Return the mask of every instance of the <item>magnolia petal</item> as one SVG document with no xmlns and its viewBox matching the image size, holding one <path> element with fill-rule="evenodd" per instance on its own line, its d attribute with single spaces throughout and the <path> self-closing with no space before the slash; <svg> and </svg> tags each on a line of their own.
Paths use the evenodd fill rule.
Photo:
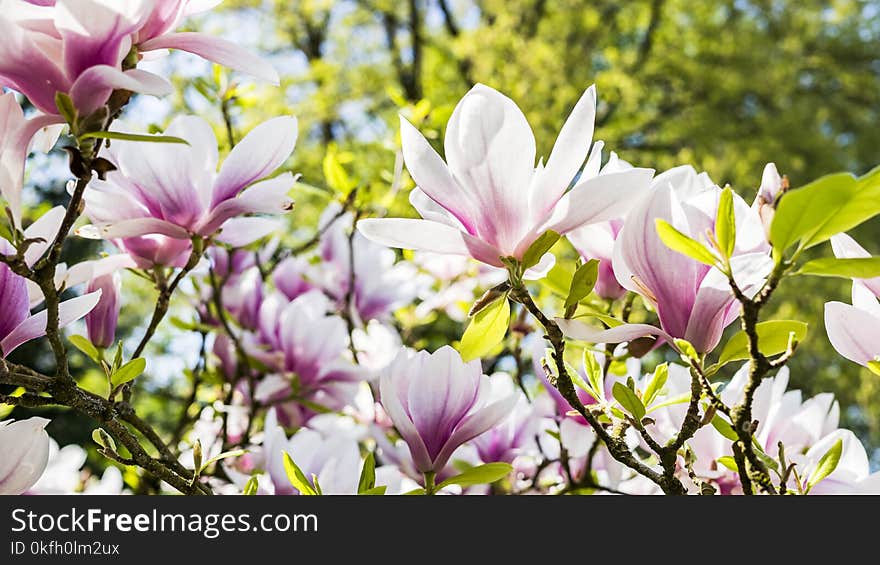
<svg viewBox="0 0 880 565">
<path fill-rule="evenodd" d="M 274 178 L 256 183 L 243 192 L 237 197 L 225 200 L 218 205 L 195 231 L 202 235 L 211 235 L 227 220 L 234 217 L 252 213 L 279 214 L 292 210 L 293 201 L 288 195 L 296 181 L 291 173 L 285 173 Z"/>
<path fill-rule="evenodd" d="M 536 178 L 537 184 L 532 190 L 532 209 L 539 217 L 550 211 L 548 206 L 553 206 L 565 192 L 569 185 L 574 179 L 588 155 L 593 134 L 596 109 L 596 88 L 593 84 L 583 94 L 562 127 L 543 170 Z"/>
<path fill-rule="evenodd" d="M 400 434 L 407 444 L 416 467 L 421 473 L 435 470 L 427 449 L 418 431 L 398 397 L 397 383 L 393 382 L 395 376 L 403 376 L 386 373 L 380 379 L 380 401 Z"/>
<path fill-rule="evenodd" d="M 186 229 L 166 221 L 156 218 L 135 218 L 95 227 L 100 238 L 107 239 L 113 239 L 134 237 L 151 234 L 163 235 L 177 239 L 190 239 L 190 234 Z M 85 232 L 85 237 L 91 232 Z"/>
<path fill-rule="evenodd" d="M 659 328 L 646 324 L 626 324 L 603 330 L 599 330 L 577 320 L 557 318 L 555 320 L 564 335 L 570 338 L 589 343 L 621 343 L 648 336 L 655 336 L 666 340 L 670 342 L 674 341 L 671 336 Z"/>
<path fill-rule="evenodd" d="M 831 237 L 831 244 L 834 255 L 838 258 L 868 258 L 872 255 L 851 237 L 844 233 L 840 233 Z M 862 283 L 877 296 L 880 296 L 880 277 L 868 279 L 858 279 Z"/>
<path fill-rule="evenodd" d="M 865 366 L 880 353 L 880 319 L 868 312 L 847 304 L 835 301 L 826 303 L 824 316 L 826 331 L 830 342 L 837 352 L 844 357 L 854 362 Z"/>
<path fill-rule="evenodd" d="M 227 221 L 221 226 L 221 230 L 215 239 L 220 242 L 227 244 L 233 247 L 242 247 L 278 231 L 282 225 L 276 220 L 267 218 L 255 217 L 245 217 L 243 218 L 233 218 Z"/>
<path fill-rule="evenodd" d="M 234 43 L 223 39 L 196 32 L 169 33 L 146 41 L 139 45 L 140 51 L 150 51 L 158 49 L 176 49 L 189 52 L 226 67 L 246 73 L 276 85 L 280 84 L 279 75 L 271 64 Z"/>
<path fill-rule="evenodd" d="M 634 168 L 613 173 L 602 174 L 579 183 L 560 199 L 546 227 L 562 234 L 584 225 L 615 219 L 625 216 L 642 194 L 649 188 L 654 169 Z"/>
<path fill-rule="evenodd" d="M 48 315 L 45 309 L 21 322 L 12 332 L 0 341 L 0 352 L 5 357 L 25 342 L 45 335 Z M 58 307 L 59 323 L 60 329 L 83 317 L 97 305 L 101 295 L 100 290 L 62 302 Z"/>
<path fill-rule="evenodd" d="M 280 167 L 293 152 L 297 138 L 297 119 L 291 116 L 284 116 L 271 119 L 255 127 L 234 147 L 222 165 L 213 186 L 212 208 L 223 201 L 232 198 L 248 185 L 267 176 Z"/>
<path fill-rule="evenodd" d="M 445 208 L 439 204 L 430 197 L 420 188 L 416 187 L 410 192 L 409 199 L 410 203 L 419 213 L 423 219 L 448 225 L 462 231 L 466 231 L 462 223 Z"/>
<path fill-rule="evenodd" d="M 139 93 L 156 96 L 164 96 L 172 92 L 173 88 L 167 80 L 154 74 L 136 69 L 125 71 L 106 65 L 102 65 L 89 68 L 78 77 L 70 89 L 70 96 L 76 109 L 83 115 L 90 114 L 106 103 L 113 90 L 128 90 Z"/>
<path fill-rule="evenodd" d="M 44 241 L 34 243 L 30 245 L 24 255 L 25 263 L 31 267 L 36 263 L 53 242 L 63 222 L 66 212 L 66 208 L 62 206 L 56 206 L 44 214 L 23 231 L 26 239 L 40 239 Z"/>
<path fill-rule="evenodd" d="M 24 493 L 36 483 L 45 470 L 49 457 L 49 437 L 45 430 L 50 421 L 44 418 L 33 417 L 25 420 L 0 422 L 0 452 L 3 456 L 0 460 L 0 495 L 18 495 Z"/>
<path fill-rule="evenodd" d="M 499 258 L 502 253 L 487 244 L 467 234 L 448 225 L 426 220 L 388 218 L 390 219 L 366 219 L 358 222 L 357 229 L 369 240 L 391 247 L 429 251 L 440 253 L 470 256 L 479 261 L 498 267 L 503 266 Z"/>
<path fill-rule="evenodd" d="M 453 177 L 447 166 L 421 133 L 409 122 L 401 116 L 400 121 L 402 150 L 404 161 L 421 195 L 432 201 L 436 206 L 455 218 L 465 226 L 474 226 L 474 200 L 469 193 L 462 188 Z M 433 220 L 434 218 L 423 214 L 423 218 Z M 414 191 L 411 195 L 411 201 L 415 207 L 416 202 L 412 202 Z M 423 208 L 416 206 L 420 213 Z"/>
</svg>

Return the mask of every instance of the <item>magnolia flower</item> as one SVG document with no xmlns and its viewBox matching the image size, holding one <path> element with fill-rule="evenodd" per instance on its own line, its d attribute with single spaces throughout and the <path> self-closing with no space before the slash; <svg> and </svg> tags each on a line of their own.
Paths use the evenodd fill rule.
<svg viewBox="0 0 880 565">
<path fill-rule="evenodd" d="M 75 492 L 80 488 L 82 481 L 80 472 L 86 461 L 87 453 L 83 448 L 75 444 L 69 444 L 61 449 L 55 440 L 49 437 L 47 465 L 39 480 L 31 487 L 27 489 L 26 494 L 31 495 L 46 495 L 69 494 Z"/>
<path fill-rule="evenodd" d="M 534 136 L 524 115 L 512 100 L 486 85 L 476 85 L 457 105 L 448 124 L 445 139 L 446 164 L 416 128 L 405 120 L 401 120 L 402 151 L 406 165 L 418 187 L 411 193 L 411 201 L 424 219 L 369 219 L 360 221 L 357 228 L 370 239 L 389 246 L 468 256 L 497 267 L 503 267 L 500 257 L 511 256 L 521 260 L 528 247 L 543 233 L 550 229 L 563 234 L 583 225 L 614 219 L 624 215 L 637 195 L 647 188 L 653 173 L 652 169 L 636 169 L 598 174 L 595 168 L 577 178 L 572 189 L 568 190 L 588 155 L 592 138 L 596 103 L 595 90 L 592 86 L 584 93 L 560 132 L 547 163 L 535 165 L 536 148 Z"/>
<path fill-rule="evenodd" d="M 30 316 L 30 301 L 27 288 L 26 279 L 16 274 L 5 263 L 0 263 L 0 302 L 3 306 L 3 314 L 0 318 L 0 355 L 5 357 L 25 342 L 45 335 L 47 322 L 47 314 L 45 310 Z M 59 329 L 81 318 L 94 308 L 101 295 L 101 290 L 60 302 L 58 307 Z M 16 253 L 13 246 L 0 236 L 0 253 L 8 255 Z M 25 259 L 30 267 L 40 256 L 26 256 Z"/>
<path fill-rule="evenodd" d="M 432 354 L 425 351 L 415 352 L 404 348 L 380 379 L 380 401 L 400 434 L 406 442 L 419 473 L 437 472 L 443 469 L 451 456 L 457 448 L 499 424 L 516 404 L 516 395 L 489 403 L 488 399 L 489 391 L 489 378 L 483 375 L 479 360 L 465 363 L 454 349 L 446 345 Z"/>
<path fill-rule="evenodd" d="M 661 328 L 645 324 L 626 324 L 604 331 L 597 331 L 577 320 L 557 320 L 564 333 L 570 337 L 593 343 L 618 343 L 649 335 L 659 336 L 670 342 L 674 338 L 683 338 L 691 342 L 699 353 L 711 351 L 719 342 L 724 329 L 738 317 L 738 310 L 726 276 L 721 271 L 698 262 L 667 247 L 656 232 L 655 222 L 658 218 L 666 220 L 681 232 L 697 240 L 714 231 L 716 212 L 721 190 L 705 173 L 699 174 L 690 166 L 682 166 L 663 173 L 654 180 L 652 191 L 638 203 L 628 216 L 615 244 L 613 263 L 615 275 L 622 286 L 641 295 L 657 312 Z M 734 209 L 736 220 L 736 244 L 731 263 L 735 280 L 745 294 L 755 294 L 773 265 L 758 215 L 738 196 L 734 194 Z"/>
<path fill-rule="evenodd" d="M 118 169 L 107 174 L 106 180 L 92 179 L 85 193 L 86 213 L 94 224 L 91 229 L 79 231 L 83 235 L 114 240 L 140 263 L 174 264 L 189 247 L 191 238 L 215 236 L 216 240 L 235 246 L 242 246 L 268 234 L 276 228 L 275 224 L 263 218 L 242 218 L 248 214 L 279 214 L 289 210 L 292 204 L 287 194 L 295 181 L 289 172 L 267 179 L 291 155 L 297 138 L 297 123 L 294 117 L 274 118 L 254 128 L 229 154 L 217 173 L 218 154 L 216 137 L 208 123 L 198 117 L 178 117 L 164 133 L 185 139 L 189 145 L 116 141 L 106 155 Z M 149 239 L 158 235 L 165 239 Z"/>
<path fill-rule="evenodd" d="M 360 453 L 357 441 L 352 437 L 345 434 L 333 433 L 329 434 L 303 427 L 288 439 L 283 429 L 279 425 L 275 410 L 271 409 L 266 417 L 263 447 L 266 469 L 274 486 L 276 495 L 296 494 L 296 490 L 288 479 L 284 466 L 284 452 L 288 453 L 307 478 L 316 477 L 323 494 L 357 494 L 360 466 Z"/>
<path fill-rule="evenodd" d="M 88 283 L 86 292 L 100 292 L 100 299 L 94 309 L 85 316 L 87 335 L 89 339 L 96 347 L 105 348 L 110 347 L 115 339 L 117 324 L 121 308 L 120 292 L 121 288 L 121 277 L 118 271 L 96 277 Z"/>
<path fill-rule="evenodd" d="M 264 379 L 257 387 L 256 398 L 264 403 L 277 403 L 280 409 L 278 416 L 288 425 L 299 425 L 308 421 L 315 413 L 313 409 L 295 402 L 302 399 L 312 406 L 319 406 L 335 410 L 340 409 L 352 399 L 363 372 L 348 359 L 348 334 L 346 324 L 342 318 L 325 314 L 329 305 L 327 299 L 318 291 L 312 291 L 287 304 L 275 294 L 263 301 L 259 315 L 259 343 L 248 344 L 251 354 L 279 372 Z M 295 401 L 289 401 L 292 395 Z"/>
<path fill-rule="evenodd" d="M 0 83 L 21 92 L 40 110 L 51 115 L 59 114 L 55 99 L 58 92 L 68 94 L 80 115 L 89 115 L 106 103 L 112 91 L 117 89 L 162 96 L 171 91 L 171 86 L 165 79 L 138 69 L 123 70 L 123 63 L 134 47 L 138 53 L 174 48 L 192 52 L 215 62 L 251 73 L 277 83 L 277 74 L 269 65 L 230 42 L 196 33 L 169 33 L 185 15 L 211 8 L 216 2 L 180 0 L 66 0 L 30 2 L 23 0 L 3 0 L 0 4 L 0 32 L 4 39 L 0 44 Z"/>
<path fill-rule="evenodd" d="M 11 211 L 15 223 L 20 226 L 21 222 L 21 196 L 24 171 L 28 150 L 36 134 L 42 129 L 56 122 L 54 118 L 46 116 L 38 116 L 31 119 L 25 119 L 22 109 L 18 104 L 13 93 L 0 94 L 0 194 L 6 201 Z"/>
<path fill-rule="evenodd" d="M 48 425 L 49 420 L 37 417 L 33 417 L 26 420 L 10 421 L 12 420 L 0 421 L 0 451 L 3 455 L 0 459 L 0 495 L 17 495 L 26 491 L 37 482 L 47 466 L 49 454 L 49 437 L 44 428 Z"/>
</svg>

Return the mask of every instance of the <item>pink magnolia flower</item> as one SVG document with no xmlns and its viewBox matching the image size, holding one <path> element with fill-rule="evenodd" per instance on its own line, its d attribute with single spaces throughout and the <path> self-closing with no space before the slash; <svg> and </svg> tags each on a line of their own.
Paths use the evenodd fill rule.
<svg viewBox="0 0 880 565">
<path fill-rule="evenodd" d="M 0 451 L 3 455 L 0 459 L 0 495 L 17 495 L 26 491 L 36 483 L 46 468 L 49 455 L 49 437 L 44 429 L 50 421 L 44 418 L 34 417 L 26 420 L 10 421 L 12 420 L 0 421 Z"/>
<path fill-rule="evenodd" d="M 752 206 L 758 213 L 764 227 L 765 233 L 769 236 L 770 227 L 774 216 L 779 197 L 787 190 L 788 186 L 786 179 L 779 175 L 778 171 L 774 163 L 767 163 L 763 171 L 761 184 Z"/>
<path fill-rule="evenodd" d="M 43 310 L 34 315 L 30 315 L 30 301 L 26 279 L 16 274 L 5 264 L 0 263 L 0 302 L 3 306 L 3 314 L 0 318 L 0 355 L 6 357 L 25 342 L 46 335 L 47 312 Z M 59 306 L 59 327 L 63 327 L 81 318 L 94 308 L 101 295 L 100 290 L 61 302 Z M 0 253 L 7 255 L 14 254 L 16 249 L 6 240 L 0 237 Z M 24 258 L 31 266 L 40 256 L 28 258 Z"/>
<path fill-rule="evenodd" d="M 318 291 L 312 291 L 288 303 L 276 294 L 263 300 L 259 315 L 259 341 L 248 345 L 252 355 L 277 370 L 278 374 L 267 376 L 257 387 L 256 398 L 265 404 L 275 404 L 279 409 L 279 416 L 286 425 L 300 425 L 308 421 L 316 413 L 309 405 L 338 410 L 350 402 L 356 392 L 357 386 L 364 373 L 348 359 L 348 334 L 345 322 L 342 318 L 325 314 L 329 305 L 327 299 Z"/>
<path fill-rule="evenodd" d="M 416 128 L 401 119 L 402 148 L 405 162 L 418 187 L 411 195 L 411 201 L 424 219 L 368 219 L 360 221 L 357 228 L 368 238 L 389 246 L 469 256 L 496 267 L 503 267 L 500 257 L 511 256 L 521 259 L 530 245 L 545 231 L 554 230 L 563 234 L 583 225 L 605 221 L 624 215 L 637 195 L 647 188 L 653 173 L 652 169 L 633 169 L 604 174 L 583 174 L 574 181 L 590 149 L 595 115 L 595 88 L 589 88 L 575 107 L 562 129 L 546 164 L 535 165 L 536 149 L 534 136 L 524 115 L 512 100 L 488 86 L 476 85 L 457 105 L 448 124 L 445 139 L 445 164 Z"/>
<path fill-rule="evenodd" d="M 563 332 L 570 337 L 593 343 L 622 342 L 649 335 L 659 336 L 669 341 L 673 338 L 683 338 L 691 342 L 699 352 L 711 351 L 719 342 L 724 329 L 738 317 L 738 310 L 726 276 L 717 269 L 698 262 L 667 247 L 656 232 L 655 219 L 662 218 L 693 239 L 704 239 L 707 231 L 714 231 L 715 217 L 721 189 L 711 181 L 705 173 L 699 174 L 690 166 L 682 166 L 663 173 L 654 180 L 653 188 L 629 214 L 615 244 L 613 266 L 618 282 L 625 288 L 641 295 L 657 312 L 661 328 L 645 324 L 626 324 L 604 331 L 597 331 L 577 320 L 557 320 Z M 755 293 L 772 267 L 768 245 L 758 216 L 738 195 L 734 195 L 737 241 L 731 264 L 735 280 L 745 293 Z"/>
<path fill-rule="evenodd" d="M 239 248 L 276 230 L 276 224 L 263 218 L 243 218 L 250 214 L 278 214 L 288 211 L 292 205 L 288 192 L 296 180 L 289 172 L 267 179 L 291 155 L 297 138 L 297 122 L 293 117 L 274 118 L 254 128 L 229 154 L 218 171 L 217 140 L 209 124 L 198 117 L 178 117 L 166 129 L 166 134 L 187 140 L 189 145 L 116 141 L 106 155 L 119 169 L 107 174 L 106 180 L 92 179 L 85 193 L 86 211 L 94 226 L 80 231 L 82 235 L 113 240 L 141 264 L 174 265 L 186 260 L 191 238 L 216 236 L 216 240 Z"/>
<path fill-rule="evenodd" d="M 57 92 L 68 94 L 80 115 L 89 115 L 105 103 L 114 89 L 122 89 L 146 94 L 163 95 L 171 91 L 171 86 L 165 79 L 138 69 L 122 70 L 122 63 L 134 47 L 141 53 L 171 48 L 193 52 L 210 60 L 277 82 L 277 75 L 270 66 L 230 42 L 196 33 L 169 33 L 185 15 L 212 7 L 212 2 L 180 0 L 67 0 L 47 1 L 3 0 L 0 22 L 0 83 L 21 92 L 40 110 L 51 115 L 60 114 L 54 100 Z"/>
<path fill-rule="evenodd" d="M 24 172 L 28 152 L 37 133 L 42 129 L 58 121 L 54 117 L 40 115 L 26 120 L 22 110 L 17 102 L 13 93 L 5 93 L 0 96 L 0 194 L 6 201 L 18 226 L 21 222 L 21 196 Z"/>
<path fill-rule="evenodd" d="M 404 348 L 380 379 L 380 401 L 400 434 L 406 442 L 418 471 L 424 473 L 441 471 L 457 448 L 499 424 L 514 406 L 517 397 L 512 396 L 489 403 L 489 377 L 483 375 L 479 360 L 465 363 L 454 349 L 445 345 L 432 354 L 425 351 L 415 352 Z"/>
</svg>

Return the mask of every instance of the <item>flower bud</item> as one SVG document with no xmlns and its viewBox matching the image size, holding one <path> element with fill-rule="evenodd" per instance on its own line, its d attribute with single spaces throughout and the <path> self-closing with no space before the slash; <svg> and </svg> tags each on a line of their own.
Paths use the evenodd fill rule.
<svg viewBox="0 0 880 565">
<path fill-rule="evenodd" d="M 121 278 L 118 272 L 114 272 L 94 278 L 88 285 L 87 292 L 102 291 L 101 297 L 97 305 L 85 318 L 88 338 L 96 347 L 106 348 L 111 346 L 115 339 L 115 334 L 121 306 L 120 297 Z"/>
</svg>

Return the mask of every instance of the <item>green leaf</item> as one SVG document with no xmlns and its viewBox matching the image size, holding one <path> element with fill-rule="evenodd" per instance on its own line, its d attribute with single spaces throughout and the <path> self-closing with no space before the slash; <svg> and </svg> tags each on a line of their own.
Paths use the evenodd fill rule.
<svg viewBox="0 0 880 565">
<path fill-rule="evenodd" d="M 75 347 L 96 363 L 101 364 L 102 356 L 98 349 L 85 337 L 78 335 L 72 335 L 68 338 L 71 343 Z"/>
<path fill-rule="evenodd" d="M 365 491 L 359 492 L 360 495 L 384 495 L 388 486 L 382 485 L 378 486 L 372 488 Z"/>
<path fill-rule="evenodd" d="M 121 367 L 117 370 L 112 373 L 110 380 L 111 384 L 114 388 L 131 381 L 142 374 L 146 367 L 146 360 L 143 358 L 136 358 L 121 366 Z"/>
<path fill-rule="evenodd" d="M 612 389 L 613 396 L 624 409 L 633 416 L 636 421 L 639 422 L 646 416 L 646 409 L 642 401 L 634 391 L 620 382 L 616 382 Z"/>
<path fill-rule="evenodd" d="M 510 318 L 510 307 L 506 292 L 495 301 L 484 308 L 472 318 L 458 346 L 459 351 L 464 361 L 470 361 L 484 356 L 503 340 L 509 326 Z"/>
<path fill-rule="evenodd" d="M 317 491 L 310 483 L 300 468 L 296 464 L 287 452 L 283 452 L 284 456 L 284 468 L 291 485 L 299 491 L 303 495 L 317 495 Z"/>
<path fill-rule="evenodd" d="M 111 372 L 115 372 L 121 367 L 123 358 L 123 344 L 121 340 L 117 343 L 117 347 L 115 351 L 113 363 Z"/>
<path fill-rule="evenodd" d="M 770 239 L 775 251 L 779 254 L 800 241 L 799 249 L 806 249 L 825 241 L 837 233 L 848 231 L 874 216 L 880 213 L 880 166 L 857 178 L 848 173 L 838 173 L 825 176 L 803 187 L 787 192 L 779 201 L 770 229 Z"/>
<path fill-rule="evenodd" d="M 664 363 L 657 366 L 651 379 L 647 385 L 643 394 L 644 404 L 649 406 L 664 387 L 668 379 L 668 363 Z"/>
<path fill-rule="evenodd" d="M 115 140 L 120 140 L 141 142 L 164 143 L 168 143 L 190 145 L 186 140 L 175 136 L 138 134 L 115 132 L 106 132 L 99 131 L 95 132 L 88 132 L 79 137 L 82 139 L 93 138 Z"/>
<path fill-rule="evenodd" d="M 680 232 L 665 220 L 658 218 L 656 222 L 657 233 L 664 244 L 671 249 L 677 252 L 706 265 L 713 266 L 718 262 L 717 258 L 701 243 Z"/>
<path fill-rule="evenodd" d="M 92 433 L 92 438 L 94 442 L 104 448 L 116 452 L 116 446 L 114 441 L 110 435 L 102 428 L 96 428 Z"/>
<path fill-rule="evenodd" d="M 328 186 L 337 192 L 342 194 L 346 194 L 355 186 L 338 158 L 335 145 L 331 145 L 328 150 L 323 160 L 322 167 L 325 180 Z"/>
<path fill-rule="evenodd" d="M 728 469 L 732 471 L 739 471 L 735 459 L 731 456 L 722 456 L 717 459 L 718 464 L 719 463 Z"/>
<path fill-rule="evenodd" d="M 866 279 L 880 276 L 880 257 L 854 258 L 845 258 L 827 257 L 809 261 L 803 264 L 794 274 L 801 275 L 809 275 L 830 277 Z"/>
<path fill-rule="evenodd" d="M 792 320 L 772 320 L 756 323 L 756 329 L 760 351 L 765 355 L 769 356 L 785 352 L 789 342 L 789 334 L 793 332 L 795 339 L 799 342 L 803 341 L 807 333 L 808 323 Z M 717 366 L 721 366 L 732 361 L 749 359 L 748 335 L 741 330 L 731 338 L 722 349 Z"/>
<path fill-rule="evenodd" d="M 574 274 L 571 280 L 568 293 L 564 305 L 567 315 L 571 309 L 571 314 L 573 314 L 578 302 L 587 297 L 592 291 L 598 278 L 598 273 L 599 261 L 595 259 L 591 259 L 579 267 Z"/>
<path fill-rule="evenodd" d="M 690 361 L 699 362 L 699 357 L 693 345 L 688 341 L 681 338 L 674 338 L 674 344 L 679 351 L 684 361 Z"/>
<path fill-rule="evenodd" d="M 806 491 L 808 492 L 817 484 L 834 472 L 838 465 L 842 454 L 843 444 L 842 439 L 838 439 L 834 444 L 822 457 L 808 478 Z"/>
<path fill-rule="evenodd" d="M 473 467 L 458 475 L 445 480 L 436 487 L 438 491 L 447 486 L 455 484 L 464 487 L 483 484 L 490 484 L 502 479 L 511 473 L 513 468 L 510 464 L 497 462 L 498 463 L 489 463 Z"/>
<path fill-rule="evenodd" d="M 259 485 L 259 482 L 256 476 L 252 476 L 247 482 L 243 490 L 243 495 L 248 496 L 253 496 L 257 494 Z"/>
<path fill-rule="evenodd" d="M 715 228 L 715 236 L 718 244 L 719 250 L 725 258 L 730 258 L 733 253 L 735 245 L 736 233 L 733 192 L 728 185 L 721 193 L 717 210 Z"/>
<path fill-rule="evenodd" d="M 880 376 L 880 361 L 874 360 L 868 361 L 866 366 L 870 371 L 876 375 Z"/>
<path fill-rule="evenodd" d="M 730 423 L 717 414 L 716 413 L 711 422 L 712 426 L 724 437 L 729 440 L 734 441 L 738 440 L 738 435 Z"/>
<path fill-rule="evenodd" d="M 590 387 L 595 394 L 592 394 L 597 401 L 605 402 L 605 392 L 603 370 L 593 353 L 589 349 L 585 349 L 583 359 L 584 368 L 588 378 Z"/>
<path fill-rule="evenodd" d="M 529 246 L 524 255 L 522 261 L 522 270 L 525 271 L 538 264 L 541 259 L 553 246 L 561 238 L 560 234 L 552 230 L 548 230 L 542 234 Z"/>
<path fill-rule="evenodd" d="M 221 460 L 232 457 L 237 457 L 242 455 L 247 452 L 243 449 L 238 449 L 221 453 L 213 457 L 208 460 L 201 466 L 201 470 L 203 471 L 213 464 Z"/>
<path fill-rule="evenodd" d="M 419 488 L 414 489 L 405 493 L 403 493 L 403 496 L 422 495 L 424 495 L 426 492 L 424 488 L 419 487 Z"/>
<path fill-rule="evenodd" d="M 363 467 L 360 475 L 358 489 L 358 494 L 363 494 L 375 487 L 375 457 L 373 452 L 369 452 L 364 460 Z"/>
<path fill-rule="evenodd" d="M 68 124 L 75 124 L 77 117 L 77 111 L 69 95 L 60 91 L 55 93 L 55 103 L 60 114 Z"/>
</svg>

